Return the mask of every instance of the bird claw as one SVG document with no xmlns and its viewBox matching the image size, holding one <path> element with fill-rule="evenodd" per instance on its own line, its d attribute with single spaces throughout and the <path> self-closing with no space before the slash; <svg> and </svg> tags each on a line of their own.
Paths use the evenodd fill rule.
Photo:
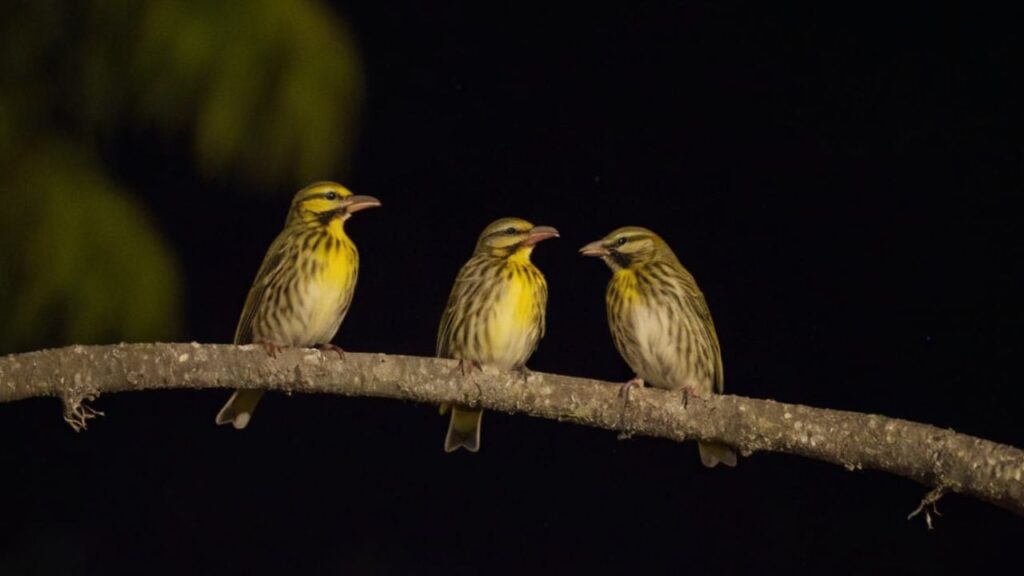
<svg viewBox="0 0 1024 576">
<path fill-rule="evenodd" d="M 463 359 L 459 359 L 459 363 L 455 369 L 461 372 L 462 376 L 466 376 L 470 371 L 474 370 L 481 371 L 482 369 L 481 365 L 478 361 Z"/>
<path fill-rule="evenodd" d="M 624 397 L 628 403 L 629 399 L 629 395 L 630 389 L 634 387 L 643 388 L 645 384 L 644 380 L 638 376 L 636 376 L 621 385 L 619 392 L 619 397 Z"/>
<path fill-rule="evenodd" d="M 273 341 L 269 340 L 262 340 L 257 343 L 264 348 L 266 354 L 272 358 L 276 358 L 277 353 L 279 352 L 282 347 L 281 345 Z"/>
<path fill-rule="evenodd" d="M 688 407 L 688 403 L 691 398 L 703 398 L 704 396 L 688 386 L 684 386 L 681 390 L 682 395 L 681 402 L 685 411 Z"/>
<path fill-rule="evenodd" d="M 340 347 L 331 343 L 325 343 L 314 346 L 314 347 L 322 352 L 329 352 L 333 351 L 337 354 L 340 360 L 345 361 L 345 351 Z"/>
<path fill-rule="evenodd" d="M 532 371 L 528 369 L 525 365 L 521 365 L 512 369 L 512 373 L 513 372 L 519 375 L 522 379 L 523 384 L 527 384 Z"/>
</svg>

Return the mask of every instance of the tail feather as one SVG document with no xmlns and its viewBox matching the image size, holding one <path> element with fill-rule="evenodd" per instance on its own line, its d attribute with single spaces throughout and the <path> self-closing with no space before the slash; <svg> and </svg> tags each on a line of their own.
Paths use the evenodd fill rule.
<svg viewBox="0 0 1024 576">
<path fill-rule="evenodd" d="M 698 442 L 698 446 L 701 460 L 706 467 L 714 467 L 720 463 L 730 467 L 735 467 L 737 463 L 737 456 L 735 451 L 730 447 L 726 445 L 703 442 Z"/>
<path fill-rule="evenodd" d="M 240 430 L 245 428 L 251 419 L 252 414 L 263 394 L 263 390 L 236 390 L 218 413 L 215 420 L 217 425 L 221 425 L 231 423 L 235 429 Z"/>
<path fill-rule="evenodd" d="M 480 444 L 480 432 L 482 415 L 483 411 L 479 409 L 472 409 L 463 407 L 451 406 L 452 412 L 444 446 L 445 452 L 452 452 L 461 447 L 471 452 L 478 452 Z"/>
</svg>

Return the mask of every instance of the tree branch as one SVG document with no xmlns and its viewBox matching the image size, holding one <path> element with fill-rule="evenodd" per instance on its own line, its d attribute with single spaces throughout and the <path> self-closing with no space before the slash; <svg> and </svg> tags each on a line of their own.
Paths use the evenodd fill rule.
<svg viewBox="0 0 1024 576">
<path fill-rule="evenodd" d="M 628 401 L 619 396 L 619 384 L 532 371 L 524 382 L 523 374 L 499 372 L 489 367 L 462 377 L 455 360 L 365 353 L 347 353 L 343 362 L 335 354 L 303 349 L 285 349 L 272 359 L 259 346 L 201 345 L 195 343 L 76 346 L 0 357 L 0 403 L 38 396 L 58 396 L 65 404 L 65 419 L 78 431 L 98 412 L 82 404 L 102 393 L 159 389 L 254 388 L 291 392 L 383 397 L 430 403 L 459 403 L 636 434 L 678 440 L 705 439 L 733 445 L 745 456 L 760 451 L 790 453 L 841 465 L 850 470 L 865 468 L 890 472 L 935 488 L 930 506 L 946 491 L 969 495 L 1024 515 L 1024 450 L 931 426 L 893 418 L 724 395 L 706 399 L 692 398 L 684 405 L 680 394 L 647 388 L 631 391 Z"/>
</svg>

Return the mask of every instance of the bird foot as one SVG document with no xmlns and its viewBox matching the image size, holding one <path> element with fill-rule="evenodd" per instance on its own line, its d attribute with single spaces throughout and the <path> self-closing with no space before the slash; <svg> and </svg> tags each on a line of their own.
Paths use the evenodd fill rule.
<svg viewBox="0 0 1024 576">
<path fill-rule="evenodd" d="M 481 371 L 482 369 L 481 364 L 478 362 L 473 360 L 459 359 L 459 362 L 457 366 L 452 372 L 453 374 L 457 369 L 461 374 L 462 376 L 466 376 L 470 371 L 474 370 Z"/>
<path fill-rule="evenodd" d="M 532 371 L 528 369 L 525 365 L 521 365 L 512 369 L 511 371 L 519 375 L 522 379 L 523 385 L 527 384 Z"/>
<path fill-rule="evenodd" d="M 688 403 L 691 398 L 703 398 L 703 394 L 699 393 L 694 389 L 688 386 L 684 386 L 681 390 L 681 402 L 683 406 L 684 410 L 688 408 Z"/>
<path fill-rule="evenodd" d="M 619 397 L 625 397 L 626 401 L 629 402 L 629 393 L 631 388 L 635 387 L 639 388 L 643 388 L 645 384 L 644 380 L 638 376 L 636 376 L 621 385 L 619 392 Z"/>
<path fill-rule="evenodd" d="M 323 352 L 329 352 L 333 351 L 337 354 L 340 360 L 345 360 L 345 351 L 340 347 L 328 342 L 323 344 L 316 345 L 315 348 Z"/>
<path fill-rule="evenodd" d="M 277 354 L 283 346 L 273 341 L 269 340 L 262 340 L 257 343 L 263 347 L 268 356 L 275 359 Z"/>
</svg>

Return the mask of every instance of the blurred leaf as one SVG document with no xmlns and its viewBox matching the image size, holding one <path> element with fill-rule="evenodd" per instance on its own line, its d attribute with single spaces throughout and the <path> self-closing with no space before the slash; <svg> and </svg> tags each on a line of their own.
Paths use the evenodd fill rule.
<svg viewBox="0 0 1024 576">
<path fill-rule="evenodd" d="M 181 287 L 175 259 L 141 206 L 106 173 L 100 150 L 117 154 L 116 138 L 125 132 L 191 138 L 198 163 L 208 178 L 247 180 L 244 190 L 291 190 L 311 180 L 330 178 L 342 169 L 351 145 L 363 84 L 350 31 L 318 0 L 232 2 L 227 0 L 89 0 L 85 2 L 38 0 L 7 5 L 0 21 L 0 320 L 0 351 L 59 344 L 172 338 L 178 331 Z"/>
<path fill-rule="evenodd" d="M 348 29 L 324 6 L 313 0 L 274 1 L 270 0 L 199 2 L 155 0 L 148 3 L 140 20 L 128 78 L 141 115 L 159 128 L 170 133 L 192 132 L 198 161 L 208 176 L 232 172 L 246 176 L 252 185 L 270 189 L 285 183 L 290 188 L 310 180 L 325 178 L 341 169 L 350 149 L 362 86 L 355 47 Z"/>
<path fill-rule="evenodd" d="M 362 77 L 354 41 L 346 25 L 318 0 L 252 0 L 244 3 L 227 0 L 94 0 L 83 3 L 42 0 L 14 4 L 0 21 L 0 106 L 8 106 L 23 125 L 55 120 L 70 125 L 88 144 L 141 122 L 166 134 L 192 138 L 197 162 L 208 178 L 247 180 L 247 189 L 290 190 L 311 180 L 334 177 L 343 168 L 352 146 L 362 92 Z"/>
<path fill-rule="evenodd" d="M 79 147 L 63 142 L 52 142 L 26 152 L 20 162 L 1 178 L 0 199 L 4 209 L 0 214 L 0 295 L 0 351 L 24 350 L 44 345 L 171 339 L 178 334 L 181 290 L 177 263 L 142 207 L 105 175 L 95 158 L 81 152 Z"/>
</svg>

